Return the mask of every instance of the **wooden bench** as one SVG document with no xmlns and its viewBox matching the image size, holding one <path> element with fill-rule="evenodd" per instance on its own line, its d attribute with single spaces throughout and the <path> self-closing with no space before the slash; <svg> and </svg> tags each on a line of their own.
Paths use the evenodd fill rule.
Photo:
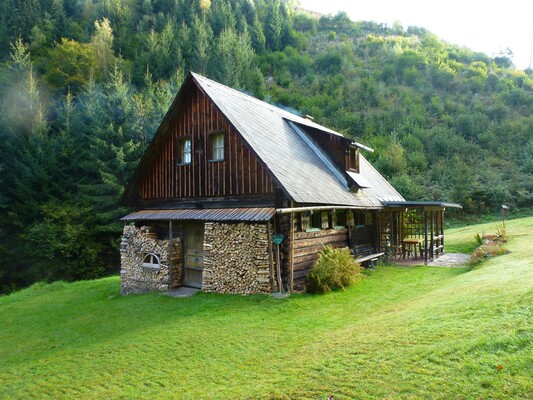
<svg viewBox="0 0 533 400">
<path fill-rule="evenodd" d="M 384 252 L 375 252 L 373 246 L 369 243 L 363 243 L 354 245 L 353 245 L 351 250 L 355 261 L 360 263 L 365 266 L 373 267 L 375 261 L 385 254 Z"/>
</svg>

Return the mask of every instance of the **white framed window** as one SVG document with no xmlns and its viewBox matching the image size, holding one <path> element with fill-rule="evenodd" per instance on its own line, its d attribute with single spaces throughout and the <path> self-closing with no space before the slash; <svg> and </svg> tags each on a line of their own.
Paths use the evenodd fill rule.
<svg viewBox="0 0 533 400">
<path fill-rule="evenodd" d="M 210 135 L 211 148 L 210 161 L 220 161 L 224 160 L 224 132 L 218 132 Z"/>
<path fill-rule="evenodd" d="M 161 265 L 160 256 L 160 255 L 153 253 L 146 253 L 143 255 L 143 259 L 142 266 L 145 268 L 159 269 Z"/>
<path fill-rule="evenodd" d="M 177 164 L 190 164 L 192 157 L 192 145 L 191 138 L 179 138 L 178 141 L 176 159 Z"/>
</svg>

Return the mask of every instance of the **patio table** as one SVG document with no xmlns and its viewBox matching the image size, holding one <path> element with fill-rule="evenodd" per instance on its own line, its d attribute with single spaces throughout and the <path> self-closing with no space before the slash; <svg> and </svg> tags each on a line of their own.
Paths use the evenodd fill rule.
<svg viewBox="0 0 533 400">
<path fill-rule="evenodd" d="M 403 241 L 403 258 L 405 259 L 407 252 L 412 253 L 414 254 L 414 258 L 417 259 L 417 251 L 416 247 L 418 246 L 418 251 L 420 252 L 421 258 L 423 258 L 423 254 L 422 245 L 424 243 L 424 239 L 422 238 L 404 238 Z"/>
</svg>

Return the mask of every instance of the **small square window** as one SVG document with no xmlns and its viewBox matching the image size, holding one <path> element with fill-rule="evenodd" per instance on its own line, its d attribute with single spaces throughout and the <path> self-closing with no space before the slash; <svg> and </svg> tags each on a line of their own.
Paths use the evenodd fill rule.
<svg viewBox="0 0 533 400">
<path fill-rule="evenodd" d="M 210 138 L 210 161 L 220 161 L 224 160 L 224 132 L 218 132 L 210 135 L 209 140 Z"/>
<path fill-rule="evenodd" d="M 176 157 L 176 162 L 179 164 L 190 164 L 192 156 L 192 144 L 190 138 L 179 138 L 178 141 Z"/>
</svg>

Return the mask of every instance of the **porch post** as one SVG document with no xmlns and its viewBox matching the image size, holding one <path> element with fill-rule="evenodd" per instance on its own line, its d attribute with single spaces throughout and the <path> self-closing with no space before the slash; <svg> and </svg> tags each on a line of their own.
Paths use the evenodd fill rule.
<svg viewBox="0 0 533 400">
<path fill-rule="evenodd" d="M 444 209 L 442 209 L 442 210 L 440 213 L 440 234 L 442 235 L 442 239 L 440 242 L 440 243 L 442 246 L 442 254 L 444 254 Z"/>
<path fill-rule="evenodd" d="M 426 266 L 428 263 L 428 219 L 427 210 L 423 208 L 424 212 L 424 240 L 425 238 L 424 245 L 425 250 L 424 255 L 424 262 Z"/>
<path fill-rule="evenodd" d="M 270 221 L 267 221 L 267 228 L 268 242 L 269 264 L 270 277 L 271 291 L 273 292 L 275 291 L 274 274 L 273 259 L 272 250 L 273 252 L 272 245 L 272 234 L 271 230 Z M 281 293 L 281 287 L 277 290 Z"/>
<path fill-rule="evenodd" d="M 169 268 L 169 288 L 167 289 L 171 290 L 172 289 L 173 281 L 173 275 L 172 277 L 173 271 L 173 237 L 172 220 L 169 220 L 169 253 L 168 258 L 169 258 L 168 262 Z"/>
<path fill-rule="evenodd" d="M 289 260 L 288 264 L 289 268 L 289 274 L 288 291 L 289 293 L 293 292 L 294 276 L 294 243 L 295 217 L 295 213 L 291 211 L 290 218 L 290 237 Z M 290 206 L 293 206 L 292 202 Z"/>
<path fill-rule="evenodd" d="M 392 210 L 388 210 L 388 243 L 385 240 L 385 243 L 380 243 L 380 247 L 379 251 L 381 252 L 382 251 L 386 253 L 385 258 L 389 257 L 389 254 L 387 252 L 387 245 L 388 245 L 390 250 L 394 249 L 396 248 L 391 246 L 396 246 L 395 240 L 393 235 L 394 235 L 393 229 L 394 225 L 394 214 Z M 386 234 L 385 237 L 387 236 Z"/>
<path fill-rule="evenodd" d="M 433 260 L 436 254 L 435 249 L 435 239 L 434 241 L 435 235 L 435 225 L 434 220 L 435 222 L 435 211 L 431 210 L 430 213 L 430 227 L 431 225 L 430 233 L 431 237 L 430 238 L 430 247 L 429 249 L 431 253 L 431 259 Z"/>
</svg>

